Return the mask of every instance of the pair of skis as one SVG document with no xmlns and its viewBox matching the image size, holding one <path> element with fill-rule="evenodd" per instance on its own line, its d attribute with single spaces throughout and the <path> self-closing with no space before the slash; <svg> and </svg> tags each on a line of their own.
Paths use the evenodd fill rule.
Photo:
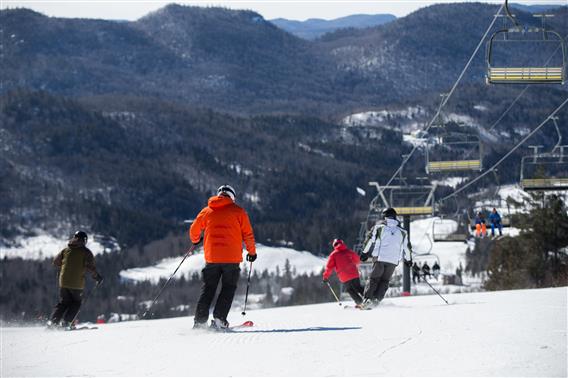
<svg viewBox="0 0 568 378">
<path fill-rule="evenodd" d="M 72 326 L 68 326 L 64 327 L 60 326 L 48 326 L 45 330 L 52 331 L 70 331 L 89 330 L 93 330 L 98 329 L 98 327 L 89 323 L 82 323 Z"/>
</svg>

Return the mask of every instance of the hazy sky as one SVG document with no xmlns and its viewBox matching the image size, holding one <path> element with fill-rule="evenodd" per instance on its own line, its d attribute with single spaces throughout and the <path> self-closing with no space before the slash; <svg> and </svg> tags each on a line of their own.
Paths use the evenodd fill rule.
<svg viewBox="0 0 568 378">
<path fill-rule="evenodd" d="M 93 18 L 110 19 L 135 20 L 152 11 L 174 2 L 180 4 L 206 6 L 222 6 L 237 9 L 251 9 L 261 14 L 265 19 L 284 18 L 299 20 L 314 18 L 332 19 L 352 14 L 362 13 L 366 14 L 389 13 L 401 17 L 419 8 L 436 3 L 453 3 L 466 1 L 450 1 L 446 0 L 430 1 L 406 0 L 338 0 L 334 1 L 260 0 L 247 1 L 235 0 L 228 0 L 214 1 L 208 0 L 186 1 L 154 0 L 32 0 L 25 1 L 6 0 L 0 0 L 0 8 L 27 7 L 49 16 L 62 17 Z M 523 1 L 513 0 L 513 2 L 529 5 L 536 4 L 556 4 L 563 5 L 567 4 L 567 0 L 541 0 Z M 478 0 L 489 3 L 500 3 L 502 1 Z"/>
</svg>

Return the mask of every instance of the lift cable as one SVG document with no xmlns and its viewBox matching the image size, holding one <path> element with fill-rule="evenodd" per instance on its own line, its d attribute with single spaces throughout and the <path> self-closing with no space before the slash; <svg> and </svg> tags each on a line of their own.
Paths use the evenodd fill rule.
<svg viewBox="0 0 568 378">
<path fill-rule="evenodd" d="M 437 201 L 442 202 L 449 198 L 453 197 L 491 172 L 505 160 L 515 151 L 520 147 L 538 131 L 552 119 L 568 102 L 568 96 L 562 103 L 562 104 L 555 109 L 543 122 L 532 131 L 528 134 L 525 137 L 497 162 L 490 168 L 481 174 L 458 189 L 456 189 L 450 194 Z"/>
<path fill-rule="evenodd" d="M 461 81 L 476 55 L 499 17 L 500 14 L 504 7 L 503 3 L 497 12 L 493 17 L 493 20 L 485 32 L 471 56 L 448 94 L 444 96 L 437 111 L 434 116 L 423 131 L 427 132 L 438 118 L 441 112 L 455 91 L 455 90 Z M 402 163 L 392 176 L 384 187 L 388 187 L 399 174 L 412 156 L 418 147 L 418 143 L 412 149 L 408 155 L 404 158 Z"/>
</svg>

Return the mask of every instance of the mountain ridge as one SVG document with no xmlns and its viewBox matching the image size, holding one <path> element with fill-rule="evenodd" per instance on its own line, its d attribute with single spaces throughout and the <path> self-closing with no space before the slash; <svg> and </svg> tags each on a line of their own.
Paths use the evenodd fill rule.
<svg viewBox="0 0 568 378">
<path fill-rule="evenodd" d="M 299 21 L 280 18 L 269 20 L 270 22 L 287 31 L 299 37 L 309 40 L 313 40 L 318 38 L 327 33 L 333 32 L 339 29 L 352 28 L 358 29 L 380 25 L 395 20 L 396 16 L 389 14 L 355 14 L 347 16 L 329 20 L 315 18 L 311 18 L 303 21 Z"/>
</svg>

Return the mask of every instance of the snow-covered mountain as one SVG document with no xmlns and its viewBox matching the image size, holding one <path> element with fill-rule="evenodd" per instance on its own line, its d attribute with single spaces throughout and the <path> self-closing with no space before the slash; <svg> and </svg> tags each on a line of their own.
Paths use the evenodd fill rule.
<svg viewBox="0 0 568 378">
<path fill-rule="evenodd" d="M 100 325 L 98 330 L 63 332 L 49 332 L 39 327 L 2 327 L 2 376 L 341 376 L 532 376 L 561 377 L 567 374 L 567 287 L 560 288 L 447 295 L 448 306 L 436 295 L 387 299 L 377 308 L 371 311 L 343 309 L 335 303 L 249 311 L 244 318 L 236 308 L 229 315 L 229 322 L 238 324 L 245 320 L 252 320 L 256 326 L 231 333 L 215 333 L 191 330 L 193 319 L 189 317 L 147 321 L 137 321 Z"/>
</svg>

